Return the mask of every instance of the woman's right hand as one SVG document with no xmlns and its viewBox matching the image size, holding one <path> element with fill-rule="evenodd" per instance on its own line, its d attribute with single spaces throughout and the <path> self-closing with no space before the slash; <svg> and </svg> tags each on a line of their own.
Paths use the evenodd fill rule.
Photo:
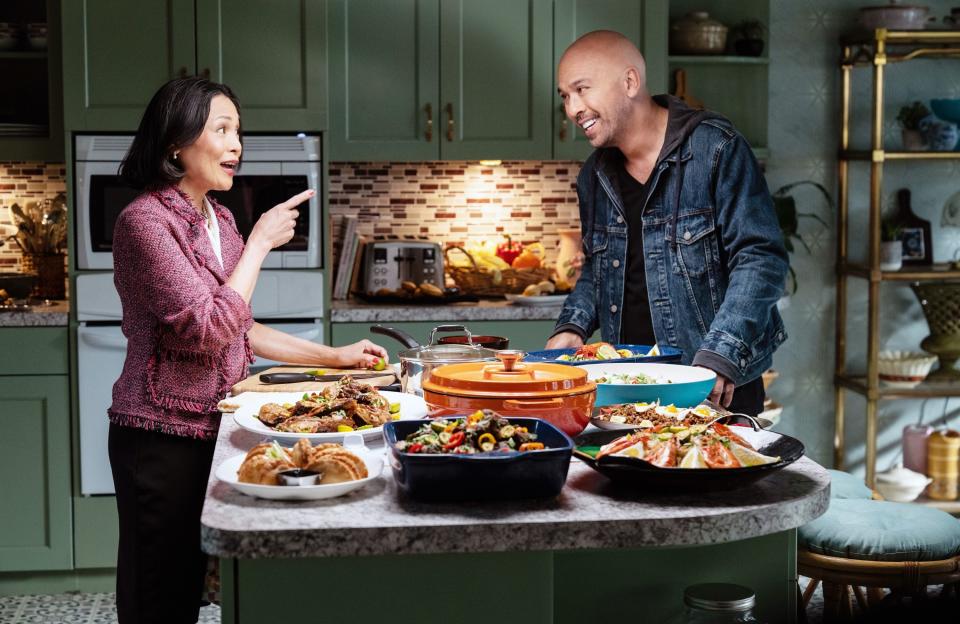
<svg viewBox="0 0 960 624">
<path fill-rule="evenodd" d="M 253 227 L 247 245 L 259 246 L 263 252 L 267 252 L 290 241 L 294 235 L 296 220 L 299 214 L 297 206 L 313 197 L 315 193 L 313 189 L 308 189 L 275 206 L 261 216 Z"/>
</svg>

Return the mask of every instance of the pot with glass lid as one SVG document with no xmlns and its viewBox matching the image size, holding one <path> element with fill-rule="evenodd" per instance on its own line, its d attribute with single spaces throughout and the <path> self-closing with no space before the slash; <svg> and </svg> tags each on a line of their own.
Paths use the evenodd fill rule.
<svg viewBox="0 0 960 624">
<path fill-rule="evenodd" d="M 428 345 L 421 345 L 409 334 L 396 328 L 377 325 L 370 328 L 370 332 L 392 337 L 408 348 L 399 352 L 401 388 L 403 392 L 423 396 L 422 385 L 423 381 L 428 379 L 433 369 L 443 365 L 470 362 L 496 362 L 496 351 L 474 344 L 471 333 L 462 325 L 441 325 L 432 329 Z M 467 339 L 465 344 L 438 344 L 437 333 L 462 332 Z"/>
</svg>

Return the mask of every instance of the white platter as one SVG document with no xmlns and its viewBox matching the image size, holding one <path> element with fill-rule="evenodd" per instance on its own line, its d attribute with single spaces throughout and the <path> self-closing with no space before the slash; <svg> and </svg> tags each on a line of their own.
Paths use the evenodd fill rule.
<svg viewBox="0 0 960 624">
<path fill-rule="evenodd" d="M 545 306 L 562 305 L 568 294 L 554 295 L 527 296 L 515 294 L 506 294 L 505 297 L 507 300 L 515 305 L 528 306 Z"/>
<path fill-rule="evenodd" d="M 258 420 L 257 415 L 264 404 L 271 403 L 294 403 L 302 398 L 304 392 L 272 392 L 268 393 L 244 393 L 235 398 L 241 406 L 233 415 L 235 423 L 245 430 L 281 441 L 293 443 L 304 437 L 312 442 L 341 442 L 347 433 L 335 432 L 313 433 L 280 432 L 272 429 Z M 391 403 L 401 403 L 400 420 L 415 420 L 427 417 L 427 406 L 422 398 L 411 394 L 388 391 L 378 391 Z M 355 432 L 363 435 L 365 441 L 382 441 L 382 426 Z"/>
<path fill-rule="evenodd" d="M 358 480 L 333 484 L 306 486 L 290 486 L 251 484 L 238 481 L 237 473 L 247 454 L 238 454 L 223 461 L 217 468 L 215 474 L 217 478 L 243 494 L 259 498 L 275 500 L 317 500 L 341 496 L 363 487 L 371 481 L 379 477 L 382 471 L 384 462 L 382 453 L 360 452 L 353 450 L 356 454 L 362 458 L 368 468 L 368 478 Z"/>
</svg>

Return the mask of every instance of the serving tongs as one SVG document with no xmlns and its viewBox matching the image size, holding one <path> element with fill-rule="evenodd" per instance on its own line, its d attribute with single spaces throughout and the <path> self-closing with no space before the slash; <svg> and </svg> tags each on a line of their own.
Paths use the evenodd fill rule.
<svg viewBox="0 0 960 624">
<path fill-rule="evenodd" d="M 767 430 L 773 426 L 773 422 L 765 418 L 752 416 L 744 413 L 731 412 L 706 398 L 701 404 L 706 406 L 720 415 L 706 425 L 708 426 L 718 422 L 722 424 L 748 424 L 754 431 Z"/>
</svg>

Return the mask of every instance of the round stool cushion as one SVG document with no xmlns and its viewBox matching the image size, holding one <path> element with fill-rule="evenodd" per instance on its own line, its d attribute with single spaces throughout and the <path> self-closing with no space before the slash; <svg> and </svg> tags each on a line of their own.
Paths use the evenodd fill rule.
<svg viewBox="0 0 960 624">
<path fill-rule="evenodd" d="M 830 556 L 862 560 L 887 561 L 930 561 L 946 559 L 960 554 L 960 520 L 940 510 L 916 504 L 854 499 L 832 499 L 827 513 L 798 529 L 798 547 L 805 548 L 810 552 Z"/>
<path fill-rule="evenodd" d="M 831 479 L 831 498 L 838 499 L 861 499 L 868 500 L 872 498 L 872 490 L 866 486 L 862 480 L 849 473 L 832 469 L 828 469 Z"/>
</svg>

